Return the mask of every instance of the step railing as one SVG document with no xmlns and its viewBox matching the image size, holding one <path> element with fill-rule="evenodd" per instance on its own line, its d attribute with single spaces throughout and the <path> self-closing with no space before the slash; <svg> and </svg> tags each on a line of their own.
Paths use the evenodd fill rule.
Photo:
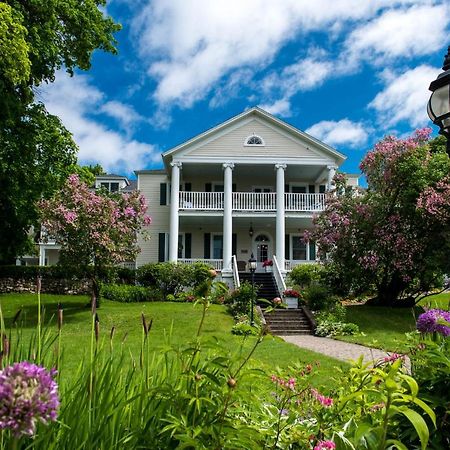
<svg viewBox="0 0 450 450">
<path fill-rule="evenodd" d="M 233 275 L 234 287 L 235 289 L 239 289 L 240 287 L 240 283 L 239 272 L 237 262 L 236 255 L 232 255 L 232 267 Z"/>
<path fill-rule="evenodd" d="M 285 281 L 280 269 L 279 264 L 275 255 L 273 255 L 273 272 L 276 284 L 280 295 L 284 295 L 283 294 L 286 289 L 286 286 Z"/>
</svg>

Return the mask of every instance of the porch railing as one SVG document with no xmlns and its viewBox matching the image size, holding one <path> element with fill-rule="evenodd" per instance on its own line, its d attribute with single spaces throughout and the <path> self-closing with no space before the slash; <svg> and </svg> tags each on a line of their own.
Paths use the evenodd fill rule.
<svg viewBox="0 0 450 450">
<path fill-rule="evenodd" d="M 263 193 L 247 192 L 234 192 L 232 195 L 232 207 L 233 211 L 249 212 L 276 212 L 276 192 Z M 179 209 L 183 211 L 195 210 L 200 211 L 222 211 L 224 207 L 224 192 L 202 192 L 180 191 L 179 198 Z M 292 212 L 319 212 L 325 210 L 326 194 L 292 193 L 285 193 L 285 210 Z"/>
<path fill-rule="evenodd" d="M 268 193 L 242 192 L 234 192 L 233 195 L 233 210 L 242 211 L 276 211 L 276 193 L 272 192 Z"/>
<path fill-rule="evenodd" d="M 224 192 L 200 192 L 180 191 L 179 200 L 179 210 L 223 210 L 224 196 Z"/>
<path fill-rule="evenodd" d="M 305 211 L 307 212 L 322 211 L 325 209 L 325 202 L 326 194 L 320 193 L 309 194 L 305 193 L 285 193 L 285 211 Z"/>
<path fill-rule="evenodd" d="M 221 271 L 223 266 L 222 263 L 223 259 L 211 259 L 191 258 L 182 258 L 178 259 L 178 262 L 185 264 L 193 264 L 197 262 L 205 263 L 206 264 L 210 265 L 216 270 Z"/>
</svg>

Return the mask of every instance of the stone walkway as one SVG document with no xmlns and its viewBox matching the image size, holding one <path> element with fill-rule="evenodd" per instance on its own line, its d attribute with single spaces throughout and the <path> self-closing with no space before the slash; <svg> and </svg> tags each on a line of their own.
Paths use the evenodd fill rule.
<svg viewBox="0 0 450 450">
<path fill-rule="evenodd" d="M 381 350 L 367 347 L 357 344 L 349 343 L 328 338 L 312 336 L 310 335 L 284 335 L 286 336 L 279 336 L 287 342 L 291 343 L 303 348 L 323 354 L 327 356 L 347 362 L 358 359 L 360 355 L 363 355 L 365 362 L 375 362 L 389 355 L 389 353 Z M 408 358 L 406 358 L 406 366 L 410 368 L 410 363 Z"/>
</svg>

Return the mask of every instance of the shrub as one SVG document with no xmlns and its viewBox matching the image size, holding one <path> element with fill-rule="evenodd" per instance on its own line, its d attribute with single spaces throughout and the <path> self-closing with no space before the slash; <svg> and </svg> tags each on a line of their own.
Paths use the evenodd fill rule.
<svg viewBox="0 0 450 450">
<path fill-rule="evenodd" d="M 152 300 L 151 296 L 151 292 L 148 288 L 139 286 L 107 284 L 103 284 L 101 287 L 101 295 L 105 298 L 114 301 L 126 303 L 143 302 Z"/>
<path fill-rule="evenodd" d="M 237 335 L 249 336 L 252 335 L 258 335 L 260 331 L 258 327 L 253 326 L 248 323 L 243 322 L 239 322 L 234 325 L 231 330 L 232 334 Z"/>
<path fill-rule="evenodd" d="M 298 285 L 303 288 L 307 288 L 313 284 L 317 284 L 323 281 L 323 279 L 325 272 L 323 265 L 315 263 L 316 264 L 303 264 L 295 266 L 289 274 L 289 284 Z"/>
<path fill-rule="evenodd" d="M 323 286 L 319 285 L 312 285 L 306 289 L 305 288 L 304 295 L 305 299 L 310 309 L 315 311 L 322 310 L 326 309 L 335 304 L 337 300 L 336 297 L 332 296 L 327 288 Z"/>
<path fill-rule="evenodd" d="M 321 337 L 335 336 L 342 335 L 351 335 L 355 334 L 359 332 L 359 326 L 353 323 L 345 323 L 326 320 L 324 321 L 319 321 L 315 331 L 315 335 Z"/>
<path fill-rule="evenodd" d="M 167 262 L 161 263 L 150 263 L 142 266 L 137 269 L 136 278 L 138 283 L 145 286 L 154 286 L 160 289 L 165 300 L 169 294 L 176 296 L 185 289 L 198 287 L 207 280 L 211 278 L 211 267 L 202 263 L 196 263 L 191 265 Z"/>
<path fill-rule="evenodd" d="M 254 291 L 251 283 L 244 281 L 241 285 L 239 289 L 232 291 L 230 295 L 228 300 L 229 304 L 229 309 L 231 313 L 234 317 L 245 314 L 249 313 L 252 300 L 256 294 L 259 287 L 255 286 Z"/>
</svg>

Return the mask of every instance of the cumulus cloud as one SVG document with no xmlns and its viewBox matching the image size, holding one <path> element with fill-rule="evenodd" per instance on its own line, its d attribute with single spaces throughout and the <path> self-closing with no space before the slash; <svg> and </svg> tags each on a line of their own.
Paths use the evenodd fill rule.
<svg viewBox="0 0 450 450">
<path fill-rule="evenodd" d="M 149 76 L 156 80 L 155 101 L 164 106 L 175 104 L 187 108 L 208 95 L 214 87 L 235 70 L 246 69 L 255 73 L 267 67 L 285 44 L 299 36 L 307 36 L 310 32 L 333 28 L 335 36 L 345 32 L 349 27 L 378 17 L 381 11 L 402 8 L 396 18 L 403 22 L 402 14 L 408 11 L 407 7 L 413 5 L 413 11 L 407 17 L 409 24 L 423 13 L 417 6 L 430 5 L 430 0 L 374 0 L 370 1 L 352 0 L 287 0 L 275 2 L 271 0 L 197 0 L 185 1 L 147 0 L 132 22 L 132 28 L 141 59 Z M 425 48 L 436 49 L 436 28 L 430 33 L 430 23 L 441 10 L 432 8 L 427 20 L 418 22 L 425 27 L 424 32 L 416 31 L 420 36 L 418 42 L 409 44 L 393 29 L 394 34 L 401 40 L 402 45 L 395 47 L 395 39 L 382 35 L 382 30 L 391 30 L 395 17 L 383 15 L 383 21 L 373 23 L 368 36 L 361 44 L 361 49 L 371 48 L 378 52 L 397 54 L 402 47 L 423 55 Z M 315 71 L 321 69 L 328 73 L 328 67 L 314 66 L 312 71 L 305 71 L 304 66 L 308 61 L 303 61 L 302 65 L 291 67 L 292 74 L 285 73 L 285 79 L 292 82 L 298 69 L 304 77 L 291 88 L 305 89 L 317 85 Z M 352 37 L 353 42 L 364 33 L 363 25 Z M 439 28 L 447 20 L 444 15 L 435 25 Z M 286 102 L 290 99 L 288 94 L 280 98 Z M 397 24 L 411 35 L 408 27 Z M 384 37 L 388 42 L 383 45 Z M 415 41 L 416 35 L 410 41 Z"/>
<path fill-rule="evenodd" d="M 429 54 L 441 47 L 442 43 L 447 41 L 447 28 L 449 21 L 450 8 L 447 4 L 438 5 L 414 6 L 407 8 L 388 10 L 368 23 L 357 28 L 346 39 L 345 45 L 348 54 L 344 59 L 346 65 L 356 64 L 361 60 L 366 60 L 380 64 L 390 59 L 401 57 L 409 58 Z"/>
<path fill-rule="evenodd" d="M 367 142 L 368 136 L 368 130 L 366 126 L 359 122 L 353 122 L 347 119 L 343 119 L 339 121 L 322 121 L 315 124 L 306 130 L 305 132 L 318 139 L 332 146 L 347 145 L 350 147 L 356 147 L 362 145 Z"/>
<path fill-rule="evenodd" d="M 380 91 L 368 106 L 377 112 L 378 117 L 378 121 L 383 123 L 386 127 L 391 127 L 402 121 L 406 121 L 413 127 L 424 126 L 428 121 L 426 107 L 430 94 L 428 88 L 431 80 L 435 79 L 437 75 L 442 70 L 426 65 L 422 65 L 407 71 L 395 78 L 391 78 L 382 91 Z"/>
<path fill-rule="evenodd" d="M 129 174 L 134 170 L 146 167 L 151 162 L 159 161 L 159 154 L 154 146 L 127 137 L 101 123 L 97 120 L 102 110 L 109 115 L 113 115 L 120 120 L 125 120 L 122 113 L 131 109 L 116 102 L 108 102 L 104 93 L 90 83 L 87 75 L 76 75 L 71 78 L 62 72 L 58 72 L 55 82 L 40 89 L 39 96 L 44 102 L 49 112 L 60 117 L 67 129 L 73 133 L 75 141 L 79 147 L 78 160 L 85 164 L 100 163 L 107 171 L 124 170 Z"/>
<path fill-rule="evenodd" d="M 118 101 L 113 100 L 105 103 L 100 106 L 99 112 L 104 113 L 113 118 L 116 119 L 119 125 L 123 129 L 129 133 L 131 133 L 137 124 L 145 120 L 145 118 L 135 111 L 133 107 Z"/>
</svg>

